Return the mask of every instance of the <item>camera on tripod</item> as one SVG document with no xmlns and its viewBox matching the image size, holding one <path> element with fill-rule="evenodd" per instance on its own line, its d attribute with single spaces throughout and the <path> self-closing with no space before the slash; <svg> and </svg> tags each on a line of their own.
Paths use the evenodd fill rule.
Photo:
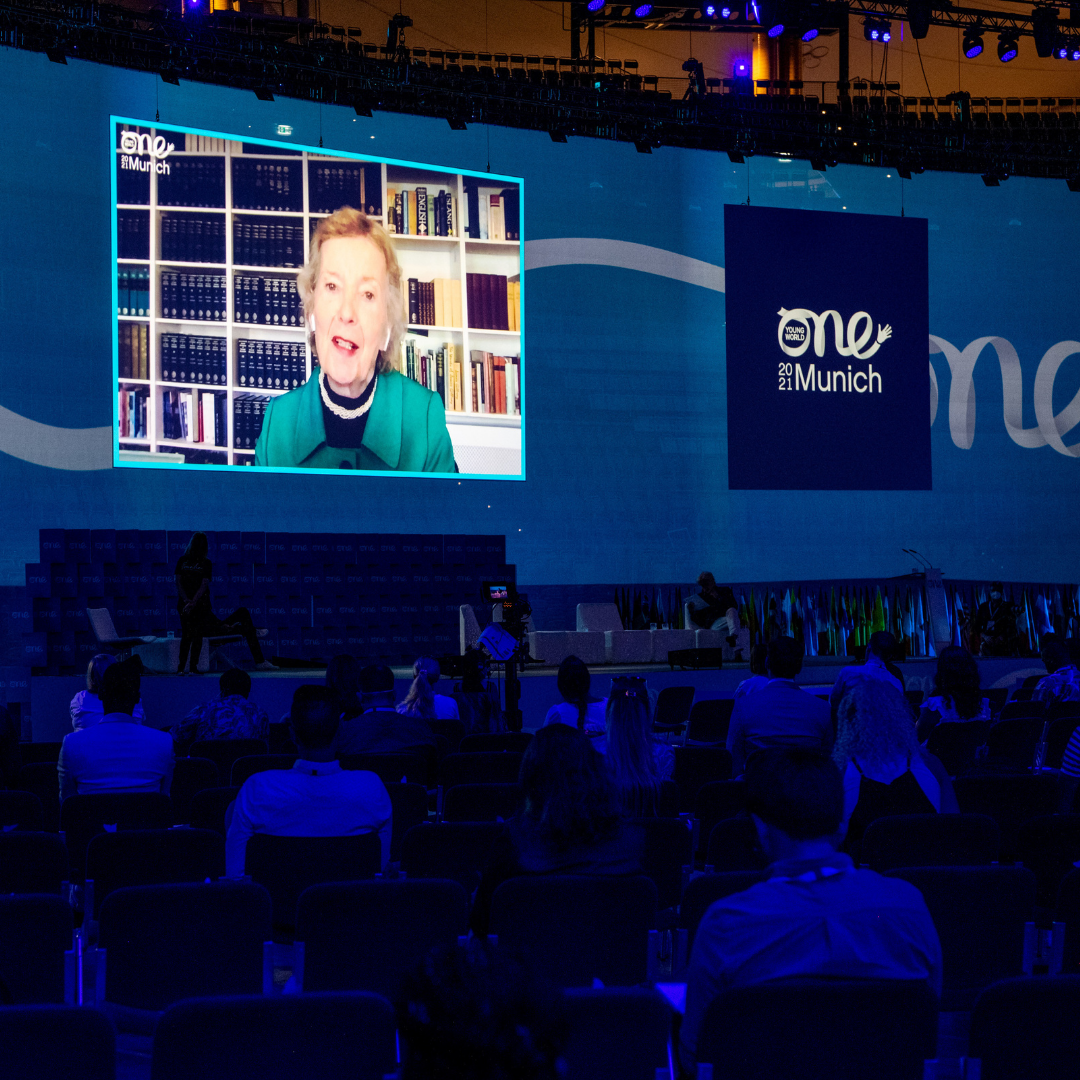
<svg viewBox="0 0 1080 1080">
<path fill-rule="evenodd" d="M 482 586 L 484 598 L 492 605 L 492 622 L 499 625 L 520 643 L 524 638 L 532 611 L 526 594 L 519 594 L 514 583 L 508 580 L 485 581 Z"/>
</svg>

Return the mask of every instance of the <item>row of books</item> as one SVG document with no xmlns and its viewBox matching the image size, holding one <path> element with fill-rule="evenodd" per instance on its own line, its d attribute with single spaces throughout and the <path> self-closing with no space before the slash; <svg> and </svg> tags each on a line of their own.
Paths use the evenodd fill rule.
<svg viewBox="0 0 1080 1080">
<path fill-rule="evenodd" d="M 416 338 L 407 338 L 404 345 L 403 374 L 441 396 L 445 410 L 462 409 L 461 398 L 460 361 L 461 347 L 453 343 L 447 343 L 435 349 L 422 350 Z"/>
<path fill-rule="evenodd" d="M 270 398 L 253 394 L 239 394 L 234 397 L 233 434 L 233 447 L 238 450 L 246 450 L 253 451 L 261 431 L 263 417 L 270 400 Z"/>
<path fill-rule="evenodd" d="M 461 412 L 465 409 L 463 394 L 469 391 L 472 401 L 472 411 L 477 414 L 520 415 L 520 356 L 497 356 L 482 350 L 471 350 L 468 382 L 463 377 L 462 348 L 454 343 L 446 343 L 436 348 L 423 349 L 417 338 L 407 338 L 404 347 L 402 373 L 441 396 L 445 410 Z"/>
<path fill-rule="evenodd" d="M 308 178 L 309 184 L 309 208 L 314 213 L 332 213 L 341 207 L 348 205 L 374 216 L 381 215 L 381 168 L 377 165 L 349 164 L 322 162 L 310 162 Z"/>
<path fill-rule="evenodd" d="M 137 210 L 117 210 L 117 257 L 124 259 L 149 259 L 149 212 Z"/>
<path fill-rule="evenodd" d="M 237 344 L 238 382 L 239 386 L 271 389 L 294 389 L 307 380 L 306 351 L 303 343 L 241 339 Z"/>
<path fill-rule="evenodd" d="M 302 166 L 301 161 L 268 161 L 241 157 L 232 157 L 232 203 L 234 208 L 267 211 L 301 211 L 303 207 L 303 189 Z"/>
<path fill-rule="evenodd" d="M 520 275 L 511 278 L 501 275 L 467 273 L 466 278 L 469 324 L 470 328 L 520 331 Z"/>
<path fill-rule="evenodd" d="M 234 278 L 234 319 L 238 323 L 278 326 L 299 327 L 303 325 L 302 306 L 295 277 L 283 278 L 236 274 Z"/>
<path fill-rule="evenodd" d="M 162 396 L 162 430 L 164 439 L 197 443 L 206 443 L 216 446 L 227 447 L 227 395 L 222 391 L 178 390 L 164 390 Z"/>
<path fill-rule="evenodd" d="M 181 334 L 163 333 L 160 337 L 160 360 L 162 380 L 166 382 L 219 385 L 224 386 L 227 382 L 227 343 L 225 337 L 211 337 Z"/>
<path fill-rule="evenodd" d="M 146 388 L 136 387 L 120 387 L 118 394 L 119 434 L 120 438 L 148 438 L 148 408 L 149 392 Z"/>
<path fill-rule="evenodd" d="M 460 280 L 450 278 L 437 278 L 430 282 L 419 281 L 413 277 L 402 283 L 407 306 L 409 324 L 456 327 L 462 327 L 462 316 Z"/>
<path fill-rule="evenodd" d="M 118 373 L 120 378 L 139 379 L 149 379 L 149 328 L 148 324 L 120 323 L 118 327 Z"/>
<path fill-rule="evenodd" d="M 150 276 L 148 268 L 129 268 L 123 267 L 118 270 L 118 301 L 117 314 L 128 316 L 149 316 L 149 307 Z"/>
<path fill-rule="evenodd" d="M 166 261 L 225 263 L 225 221 L 223 214 L 182 214 L 162 213 L 161 218 L 161 258 Z"/>
<path fill-rule="evenodd" d="M 185 133 L 185 151 L 190 153 L 225 154 L 226 140 L 208 136 Z M 234 141 L 231 144 L 233 154 L 241 152 L 241 144 Z"/>
<path fill-rule="evenodd" d="M 227 317 L 227 304 L 226 279 L 224 274 L 206 274 L 169 271 L 162 271 L 160 275 L 162 318 L 195 321 L 224 321 Z M 149 273 L 146 273 L 148 285 Z"/>
<path fill-rule="evenodd" d="M 479 350 L 472 350 L 470 355 L 471 385 L 473 412 L 481 414 L 520 415 L 520 356 L 500 356 Z"/>
<path fill-rule="evenodd" d="M 157 203 L 162 206 L 225 208 L 225 174 L 223 157 L 189 158 L 172 157 L 168 161 L 169 171 L 157 176 Z"/>
<path fill-rule="evenodd" d="M 520 241 L 520 195 L 518 187 L 502 188 L 479 184 L 475 178 L 465 178 L 466 209 L 465 232 L 470 239 L 501 241 Z"/>
<path fill-rule="evenodd" d="M 305 241 L 303 225 L 297 219 L 292 223 L 269 221 L 263 219 L 237 219 L 233 226 L 233 262 L 240 265 L 284 267 L 301 267 L 304 261 Z"/>
<path fill-rule="evenodd" d="M 455 236 L 457 217 L 456 199 L 443 188 L 436 194 L 425 186 L 418 186 L 414 188 L 387 188 L 387 226 L 390 231 L 398 234 L 424 236 Z"/>
</svg>

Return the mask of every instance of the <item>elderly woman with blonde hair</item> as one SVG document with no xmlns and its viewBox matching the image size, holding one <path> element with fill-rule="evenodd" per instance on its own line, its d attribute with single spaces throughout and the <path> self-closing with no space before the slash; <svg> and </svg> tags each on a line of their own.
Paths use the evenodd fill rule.
<svg viewBox="0 0 1080 1080">
<path fill-rule="evenodd" d="M 423 472 L 455 472 L 456 466 L 441 397 L 398 372 L 394 363 L 406 326 L 400 267 L 390 236 L 378 220 L 345 206 L 320 222 L 311 239 L 308 260 L 297 278 L 311 348 L 318 365 L 303 386 L 270 400 L 255 451 L 256 466 Z"/>
</svg>

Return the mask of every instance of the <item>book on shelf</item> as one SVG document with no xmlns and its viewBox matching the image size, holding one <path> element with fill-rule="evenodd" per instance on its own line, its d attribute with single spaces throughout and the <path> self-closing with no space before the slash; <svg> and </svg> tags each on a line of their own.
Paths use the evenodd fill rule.
<svg viewBox="0 0 1080 1080">
<path fill-rule="evenodd" d="M 294 389 L 306 381 L 306 352 L 303 343 L 255 339 L 240 339 L 237 343 L 237 380 L 240 387 L 263 389 Z"/>
<path fill-rule="evenodd" d="M 117 257 L 124 259 L 141 259 L 145 260 L 149 258 L 149 210 L 117 210 Z"/>
<path fill-rule="evenodd" d="M 503 241 L 518 241 L 520 237 L 520 195 L 517 187 L 504 188 L 480 184 L 472 177 L 465 179 L 466 201 L 466 217 L 464 228 L 467 237 L 476 240 Z"/>
<path fill-rule="evenodd" d="M 461 395 L 461 347 L 454 343 L 448 342 L 436 347 L 424 349 L 418 339 L 409 337 L 403 344 L 401 373 L 438 394 L 447 411 L 463 411 Z"/>
<path fill-rule="evenodd" d="M 311 161 L 309 165 L 309 207 L 313 213 L 331 213 L 346 205 L 362 210 L 369 215 L 377 216 L 382 214 L 380 169 L 378 165 L 351 164 Z"/>
<path fill-rule="evenodd" d="M 437 192 L 424 186 L 412 189 L 392 187 L 387 187 L 387 202 L 388 208 L 387 225 L 388 231 L 402 235 L 449 237 L 456 236 L 456 198 L 448 191 L 441 189 Z"/>
<path fill-rule="evenodd" d="M 121 267 L 117 272 L 118 300 L 117 314 L 125 316 L 149 316 L 149 299 L 150 277 L 148 268 Z"/>
<path fill-rule="evenodd" d="M 520 357 L 495 355 L 484 350 L 472 350 L 470 354 L 471 379 L 473 392 L 474 412 L 483 414 L 520 415 Z"/>
<path fill-rule="evenodd" d="M 233 434 L 233 448 L 237 450 L 253 451 L 261 431 L 262 422 L 270 398 L 254 394 L 239 394 L 234 397 Z"/>
<path fill-rule="evenodd" d="M 235 265 L 281 267 L 298 267 L 303 264 L 305 248 L 304 230 L 301 219 L 278 220 L 259 218 L 244 218 L 236 217 L 233 226 L 233 261 Z"/>
<path fill-rule="evenodd" d="M 501 275 L 467 273 L 466 280 L 469 326 L 476 329 L 515 330 L 520 328 L 520 276 L 512 278 Z"/>
<path fill-rule="evenodd" d="M 225 208 L 225 180 L 224 157 L 175 157 L 171 160 L 169 172 L 157 176 L 157 201 L 159 206 L 169 206 Z"/>
<path fill-rule="evenodd" d="M 234 208 L 244 210 L 277 211 L 297 211 L 303 209 L 303 190 L 302 163 L 298 160 L 282 160 L 270 161 L 238 156 L 232 158 L 232 199 Z"/>
<path fill-rule="evenodd" d="M 148 408 L 149 392 L 147 388 L 140 387 L 120 386 L 118 393 L 118 414 L 120 438 L 134 438 L 143 439 L 148 438 Z"/>
<path fill-rule="evenodd" d="M 237 323 L 270 326 L 299 327 L 303 325 L 302 306 L 295 278 L 282 278 L 239 273 L 234 276 L 234 318 Z"/>
<path fill-rule="evenodd" d="M 227 313 L 226 304 L 226 279 L 224 274 L 206 274 L 171 271 L 161 271 L 161 318 L 188 321 L 225 321 Z"/>
<path fill-rule="evenodd" d="M 226 140 L 217 138 L 189 133 L 185 133 L 185 151 L 190 153 L 211 154 L 225 154 Z M 233 154 L 238 153 L 241 144 L 232 141 L 231 146 Z"/>
<path fill-rule="evenodd" d="M 118 373 L 120 378 L 137 379 L 149 379 L 149 324 L 133 323 L 120 323 L 118 327 Z"/>
<path fill-rule="evenodd" d="M 410 325 L 461 327 L 461 299 L 460 282 L 454 278 L 438 278 L 426 283 L 413 278 L 403 280 L 403 293 Z"/>
<path fill-rule="evenodd" d="M 225 263 L 225 225 L 224 214 L 163 213 L 160 220 L 161 256 L 163 261 Z"/>
<path fill-rule="evenodd" d="M 223 422 L 227 405 L 227 394 L 221 391 L 179 390 L 162 390 L 162 438 L 172 441 L 184 441 L 195 444 L 209 444 L 215 446 L 226 446 Z"/>
<path fill-rule="evenodd" d="M 227 343 L 225 337 L 207 337 L 183 334 L 161 333 L 160 338 L 160 355 L 161 377 L 163 382 L 227 385 Z"/>
</svg>

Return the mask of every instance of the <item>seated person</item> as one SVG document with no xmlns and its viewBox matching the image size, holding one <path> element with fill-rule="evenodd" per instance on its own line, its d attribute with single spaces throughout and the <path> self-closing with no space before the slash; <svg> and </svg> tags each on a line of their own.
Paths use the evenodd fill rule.
<svg viewBox="0 0 1080 1080">
<path fill-rule="evenodd" d="M 734 704 L 728 733 L 727 748 L 732 753 L 734 778 L 740 775 L 750 754 L 758 750 L 779 745 L 801 746 L 827 752 L 833 743 L 833 728 L 829 705 L 796 685 L 794 681 L 803 666 L 803 648 L 790 637 L 779 637 L 769 642 L 767 656 L 768 684 L 752 693 L 739 698 Z"/>
<path fill-rule="evenodd" d="M 843 772 L 845 841 L 842 849 L 856 855 L 865 829 L 876 818 L 901 814 L 960 813 L 950 778 L 939 760 L 920 746 L 905 697 L 885 680 L 867 680 L 855 685 L 841 702 L 833 758 Z"/>
<path fill-rule="evenodd" d="M 104 714 L 101 698 L 101 683 L 105 670 L 117 662 L 115 658 L 108 654 L 96 654 L 88 665 L 86 679 L 87 689 L 76 693 L 69 704 L 73 730 L 78 730 L 99 722 Z M 141 703 L 137 703 L 132 717 L 139 723 L 145 723 L 145 716 Z"/>
<path fill-rule="evenodd" d="M 435 658 L 421 656 L 414 662 L 414 676 L 425 675 L 433 691 L 435 715 L 436 719 L 460 719 L 458 705 L 454 698 L 434 691 L 441 677 L 441 671 L 439 663 Z"/>
<path fill-rule="evenodd" d="M 426 673 L 422 672 L 415 675 L 414 679 L 406 696 L 396 707 L 396 711 L 402 715 L 428 720 L 436 719 L 434 696 L 431 684 L 428 679 Z"/>
<path fill-rule="evenodd" d="M 394 676 L 392 670 L 385 665 L 377 664 L 364 667 L 359 675 L 360 700 L 362 713 L 354 719 L 343 719 L 337 732 L 336 751 L 339 756 L 366 753 L 387 753 L 413 749 L 424 751 L 437 745 L 437 740 L 426 720 L 402 715 L 395 708 Z"/>
<path fill-rule="evenodd" d="M 767 646 L 763 644 L 756 644 L 750 651 L 749 667 L 752 675 L 738 684 L 733 696 L 736 700 L 765 686 L 769 681 L 767 673 Z"/>
<path fill-rule="evenodd" d="M 591 679 L 589 668 L 577 657 L 572 655 L 566 657 L 558 667 L 557 686 L 563 701 L 551 707 L 546 716 L 544 725 L 560 723 L 576 727 L 591 736 L 601 735 L 605 732 L 607 699 L 598 698 L 590 693 Z"/>
<path fill-rule="evenodd" d="M 967 650 L 959 646 L 948 646 L 942 650 L 937 660 L 934 682 L 934 693 L 922 704 L 917 724 L 917 734 L 920 742 L 925 743 L 934 728 L 944 723 L 988 722 L 991 717 L 989 700 L 983 697 L 980 687 L 980 675 L 977 663 Z"/>
<path fill-rule="evenodd" d="M 522 874 L 565 874 L 620 875 L 640 873 L 644 847 L 642 828 L 623 822 L 607 770 L 586 736 L 568 725 L 554 724 L 537 730 L 523 756 L 520 775 L 525 807 L 518 816 L 510 820 L 492 848 L 489 864 L 482 875 L 472 910 L 471 927 L 477 935 L 487 935 L 492 894 L 503 881 Z"/>
<path fill-rule="evenodd" d="M 464 723 L 467 734 L 506 732 L 507 726 L 502 710 L 498 686 L 490 680 L 490 666 L 487 655 L 476 649 L 468 649 L 462 658 L 463 674 L 457 699 L 460 712 L 460 720 Z"/>
<path fill-rule="evenodd" d="M 172 737 L 177 746 L 188 747 L 195 741 L 215 739 L 269 739 L 269 720 L 265 711 L 248 699 L 252 684 L 248 673 L 238 668 L 229 668 L 219 677 L 219 697 L 195 708 L 172 729 Z"/>
<path fill-rule="evenodd" d="M 681 1027 L 680 1054 L 683 1070 L 692 1071 L 703 1019 L 711 1002 L 727 989 L 786 979 L 811 977 L 926 980 L 940 996 L 942 960 L 938 936 L 921 894 L 910 883 L 855 868 L 850 857 L 837 852 L 844 803 L 843 786 L 838 769 L 824 754 L 802 748 L 774 748 L 756 754 L 746 771 L 746 804 L 770 864 L 765 881 L 713 903 L 700 922 L 689 963 L 685 1016 Z"/>
<path fill-rule="evenodd" d="M 690 597 L 692 622 L 695 627 L 718 630 L 733 639 L 741 625 L 737 603 L 730 587 L 717 585 L 714 575 L 710 572 L 704 572 L 696 579 L 701 591 L 697 597 Z M 735 645 L 733 640 L 728 643 Z"/>
<path fill-rule="evenodd" d="M 173 742 L 168 733 L 141 725 L 133 715 L 140 697 L 141 661 L 135 658 L 108 666 L 102 678 L 101 689 L 103 715 L 98 723 L 73 732 L 64 738 L 58 761 L 59 788 L 61 801 L 73 794 L 90 794 L 120 792 L 169 792 L 174 768 Z"/>
<path fill-rule="evenodd" d="M 593 740 L 593 747 L 604 756 L 620 808 L 628 817 L 651 817 L 657 815 L 660 788 L 663 781 L 671 779 L 674 767 L 674 753 L 671 746 L 654 738 L 652 729 L 653 725 L 646 681 L 643 677 L 623 676 L 613 678 L 606 713 L 606 734 Z"/>
<path fill-rule="evenodd" d="M 865 679 L 879 679 L 888 682 L 902 692 L 904 688 L 902 682 L 890 669 L 890 661 L 897 655 L 898 647 L 895 637 L 887 631 L 877 631 L 871 635 L 866 651 L 864 664 L 842 667 L 830 695 L 830 706 L 834 717 L 843 698 L 855 684 Z"/>
<path fill-rule="evenodd" d="M 340 836 L 379 832 L 383 867 L 389 860 L 393 808 L 382 780 L 374 772 L 342 770 L 335 758 L 334 742 L 340 723 L 333 695 L 324 687 L 305 685 L 295 690 L 290 716 L 299 758 L 291 769 L 260 772 L 247 779 L 237 796 L 226 836 L 226 870 L 229 877 L 244 876 L 247 838 L 256 833 L 283 836 Z"/>
<path fill-rule="evenodd" d="M 326 686 L 334 696 L 341 719 L 350 720 L 361 714 L 363 710 L 359 696 L 360 663 L 353 655 L 341 654 L 332 658 L 326 668 Z"/>
<path fill-rule="evenodd" d="M 1041 656 L 1048 672 L 1047 676 L 1038 682 L 1032 694 L 1032 700 L 1050 704 L 1080 701 L 1080 673 L 1071 656 L 1067 643 L 1053 635 L 1044 635 Z"/>
</svg>

